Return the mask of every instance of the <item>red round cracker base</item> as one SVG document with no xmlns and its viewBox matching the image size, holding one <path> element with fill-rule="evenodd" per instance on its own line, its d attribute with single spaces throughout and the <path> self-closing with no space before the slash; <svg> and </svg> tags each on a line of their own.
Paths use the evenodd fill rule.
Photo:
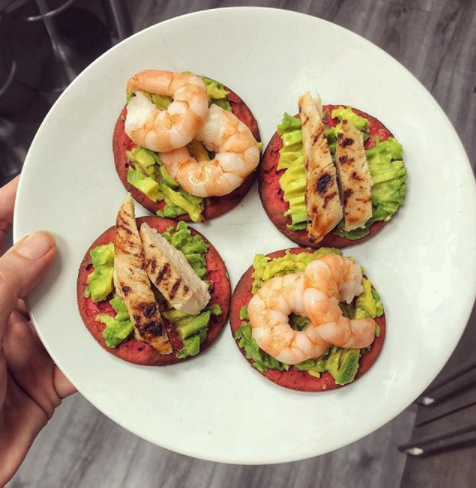
<svg viewBox="0 0 476 488">
<path fill-rule="evenodd" d="M 124 130 L 126 112 L 126 108 L 124 107 L 115 125 L 113 137 L 113 150 L 115 166 L 120 179 L 127 191 L 131 193 L 132 197 L 145 208 L 155 214 L 166 206 L 164 201 L 155 202 L 133 186 L 127 180 L 127 173 L 130 164 L 126 156 L 126 152 L 137 146 L 126 134 Z M 205 198 L 204 205 L 204 209 L 202 213 L 204 220 L 210 220 L 224 214 L 237 206 L 249 191 L 257 175 L 257 171 L 253 171 L 243 182 L 239 187 L 229 194 L 221 197 L 215 197 Z M 228 100 L 232 108 L 232 112 L 244 123 L 248 126 L 256 140 L 260 141 L 260 134 L 257 122 L 250 110 L 241 98 L 235 93 L 227 87 L 224 88 L 228 91 Z M 186 214 L 173 219 L 191 222 L 190 215 Z"/>
<path fill-rule="evenodd" d="M 161 355 L 148 345 L 132 337 L 115 348 L 110 348 L 106 346 L 102 333 L 105 328 L 104 324 L 95 320 L 96 315 L 104 313 L 114 315 L 115 313 L 108 301 L 112 298 L 112 294 L 103 302 L 95 303 L 84 295 L 87 284 L 87 275 L 93 271 L 89 251 L 97 246 L 113 242 L 115 233 L 115 227 L 111 227 L 95 240 L 86 253 L 80 267 L 77 284 L 77 299 L 79 311 L 85 325 L 100 345 L 110 353 L 126 361 L 136 364 L 150 366 L 163 366 L 185 361 L 198 356 L 190 356 L 184 359 L 177 359 L 176 354 L 183 345 L 174 327 L 163 317 L 164 323 L 175 352 L 167 355 Z M 207 338 L 201 345 L 199 354 L 206 350 L 218 337 L 227 320 L 230 306 L 231 288 L 225 264 L 216 250 L 206 238 L 195 230 L 191 229 L 193 235 L 200 235 L 205 242 L 209 245 L 209 249 L 205 255 L 208 273 L 208 278 L 213 284 L 209 305 L 218 304 L 222 310 L 222 314 L 218 316 L 211 315 Z M 171 226 L 175 227 L 177 222 L 167 219 L 156 217 L 142 217 L 137 219 L 138 226 L 145 222 L 160 232 L 164 232 Z"/>
<path fill-rule="evenodd" d="M 317 392 L 328 391 L 336 389 L 347 385 L 337 385 L 329 372 L 321 373 L 320 378 L 313 377 L 305 371 L 300 371 L 291 367 L 288 371 L 284 371 L 270 370 L 265 373 L 260 373 L 266 378 L 280 386 L 294 390 L 309 392 Z M 243 306 L 247 306 L 252 296 L 251 292 L 253 267 L 251 266 L 243 275 L 235 288 L 231 303 L 230 318 L 230 324 L 233 337 L 241 325 L 240 311 Z M 375 362 L 381 351 L 384 342 L 386 331 L 385 313 L 384 315 L 375 319 L 380 328 L 380 336 L 375 338 L 371 348 L 368 352 L 363 353 L 359 361 L 359 368 L 354 381 L 364 375 Z M 281 250 L 266 255 L 271 258 L 276 258 L 284 256 L 286 250 Z M 310 251 L 308 249 L 298 248 L 291 248 L 290 250 L 293 254 L 297 254 Z M 246 358 L 245 351 L 239 348 L 244 357 Z M 246 360 L 253 366 L 253 360 Z M 235 341 L 238 347 L 238 340 Z"/>
<path fill-rule="evenodd" d="M 310 242 L 306 230 L 294 231 L 286 226 L 291 223 L 291 218 L 284 213 L 289 209 L 289 204 L 283 200 L 283 192 L 279 184 L 279 180 L 285 170 L 276 171 L 279 160 L 279 151 L 283 147 L 280 135 L 276 132 L 270 141 L 263 154 L 259 170 L 259 192 L 262 203 L 267 215 L 280 232 L 292 241 L 301 246 L 317 248 L 326 247 L 342 248 L 364 242 L 378 232 L 385 225 L 386 221 L 378 221 L 370 226 L 369 234 L 357 240 L 351 240 L 336 235 L 332 232 L 328 233 L 318 244 Z M 393 136 L 389 130 L 377 119 L 360 110 L 352 108 L 355 113 L 369 120 L 369 135 L 380 138 L 382 142 Z M 323 109 L 327 114 L 323 120 L 326 127 L 335 127 L 339 121 L 331 118 L 332 111 L 342 105 L 324 105 Z M 375 145 L 375 140 L 371 137 L 364 144 L 366 150 Z"/>
</svg>

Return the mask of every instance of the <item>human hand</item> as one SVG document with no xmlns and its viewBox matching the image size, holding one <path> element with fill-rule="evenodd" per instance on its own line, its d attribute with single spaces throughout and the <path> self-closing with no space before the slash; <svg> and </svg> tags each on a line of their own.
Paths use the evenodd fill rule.
<svg viewBox="0 0 476 488">
<path fill-rule="evenodd" d="M 63 399 L 76 391 L 48 355 L 29 320 L 27 309 L 22 299 L 30 292 L 43 276 L 54 257 L 56 248 L 53 236 L 45 232 L 37 232 L 20 240 L 0 258 L 0 484 L 2 488 L 15 473 L 24 459 L 33 441 L 51 417 Z M 7 233 L 12 225 L 14 204 L 19 177 L 0 189 L 0 248 L 2 250 Z"/>
</svg>

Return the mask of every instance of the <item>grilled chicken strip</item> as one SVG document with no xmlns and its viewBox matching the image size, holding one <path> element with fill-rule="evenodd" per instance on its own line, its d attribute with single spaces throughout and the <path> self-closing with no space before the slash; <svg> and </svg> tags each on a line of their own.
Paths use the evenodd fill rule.
<svg viewBox="0 0 476 488">
<path fill-rule="evenodd" d="M 208 304 L 210 297 L 206 284 L 197 275 L 186 259 L 183 253 L 170 244 L 167 240 L 154 229 L 145 223 L 141 226 L 140 233 L 144 248 L 146 270 L 151 281 L 173 307 L 191 315 L 197 315 Z"/>
<path fill-rule="evenodd" d="M 306 203 L 308 219 L 307 228 L 310 242 L 317 243 L 339 223 L 343 216 L 337 183 L 336 170 L 332 160 L 322 120 L 322 107 L 320 97 L 312 98 L 309 91 L 299 98 L 299 109 L 303 135 L 303 148 L 306 172 Z"/>
<path fill-rule="evenodd" d="M 338 170 L 344 208 L 345 225 L 344 230 L 351 230 L 364 227 L 365 223 L 372 215 L 372 211 L 371 190 L 372 182 L 366 157 L 362 133 L 351 125 L 347 120 L 342 120 L 342 126 L 343 132 L 339 133 L 336 148 L 336 164 Z"/>
<path fill-rule="evenodd" d="M 115 253 L 114 268 L 114 277 L 116 289 L 124 301 L 132 321 L 137 338 L 148 344 L 161 354 L 168 354 L 173 351 L 159 311 L 145 267 L 144 256 L 144 251 L 135 220 L 135 204 L 129 193 L 119 210 L 116 221 L 116 228 L 114 246 Z"/>
</svg>

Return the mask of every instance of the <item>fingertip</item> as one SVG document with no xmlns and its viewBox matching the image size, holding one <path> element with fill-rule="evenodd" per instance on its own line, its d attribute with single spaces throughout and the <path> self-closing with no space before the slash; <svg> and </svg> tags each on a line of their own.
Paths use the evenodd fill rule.
<svg viewBox="0 0 476 488">
<path fill-rule="evenodd" d="M 37 260 L 46 256 L 50 251 L 56 247 L 56 243 L 54 235 L 48 231 L 37 231 L 18 242 L 13 249 L 21 256 L 30 260 Z"/>
</svg>

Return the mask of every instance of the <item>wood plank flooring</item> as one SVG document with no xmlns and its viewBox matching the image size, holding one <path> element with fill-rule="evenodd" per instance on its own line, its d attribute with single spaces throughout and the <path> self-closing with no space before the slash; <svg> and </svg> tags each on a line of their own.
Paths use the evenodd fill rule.
<svg viewBox="0 0 476 488">
<path fill-rule="evenodd" d="M 220 487 L 281 488 L 341 487 L 370 488 L 470 487 L 476 451 L 471 448 L 431 458 L 409 460 L 395 449 L 397 445 L 410 439 L 416 414 L 414 406 L 370 436 L 341 450 L 313 459 L 284 465 L 253 467 L 223 465 L 191 459 L 154 446 L 123 430 L 101 414 L 78 394 L 63 403 L 47 427 L 38 438 L 19 472 L 7 486 L 11 488 L 62 488 L 179 487 L 216 488 Z M 476 161 L 476 2 L 469 0 L 267 0 L 240 2 L 224 0 L 176 0 L 151 2 L 142 0 L 128 3 L 135 31 L 157 22 L 193 11 L 209 8 L 248 5 L 285 8 L 311 14 L 343 26 L 365 37 L 391 54 L 412 72 L 432 93 L 448 115 L 460 135 L 473 165 Z M 476 320 L 473 316 L 464 338 L 444 373 L 465 361 L 474 350 Z M 418 413 L 419 420 L 429 412 Z"/>
</svg>

